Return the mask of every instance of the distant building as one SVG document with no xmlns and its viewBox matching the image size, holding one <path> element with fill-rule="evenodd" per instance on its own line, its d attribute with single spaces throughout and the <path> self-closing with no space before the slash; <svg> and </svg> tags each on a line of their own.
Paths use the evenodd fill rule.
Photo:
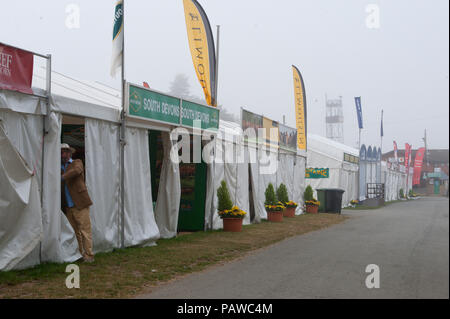
<svg viewBox="0 0 450 319">
<path fill-rule="evenodd" d="M 449 149 L 428 149 L 424 159 L 421 174 L 420 185 L 414 186 L 429 194 L 437 194 L 439 193 L 443 195 L 447 194 L 448 190 L 449 168 Z M 390 151 L 382 155 L 382 160 L 393 164 L 395 161 L 394 151 Z M 399 149 L 397 153 L 400 165 L 404 165 L 404 158 L 405 152 L 403 149 Z M 411 167 L 414 167 L 414 162 L 417 150 L 412 150 L 411 163 Z"/>
</svg>

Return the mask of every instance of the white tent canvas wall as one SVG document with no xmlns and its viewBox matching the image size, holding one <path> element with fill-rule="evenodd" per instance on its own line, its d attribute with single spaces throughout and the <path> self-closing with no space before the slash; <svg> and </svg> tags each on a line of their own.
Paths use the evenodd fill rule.
<svg viewBox="0 0 450 319">
<path fill-rule="evenodd" d="M 414 168 L 410 168 L 409 173 L 409 177 L 407 177 L 405 166 L 401 165 L 395 169 L 385 161 L 381 161 L 381 173 L 382 181 L 385 185 L 385 200 L 388 201 L 400 200 L 400 190 L 403 190 L 404 195 L 408 195 L 408 191 L 412 189 L 413 169 Z"/>
</svg>

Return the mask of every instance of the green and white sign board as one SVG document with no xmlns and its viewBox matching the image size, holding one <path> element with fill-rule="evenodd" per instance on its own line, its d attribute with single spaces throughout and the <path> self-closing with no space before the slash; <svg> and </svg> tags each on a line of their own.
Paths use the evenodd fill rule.
<svg viewBox="0 0 450 319">
<path fill-rule="evenodd" d="M 219 109 L 187 101 L 174 97 L 153 91 L 149 89 L 138 86 L 132 84 L 128 84 L 128 115 L 145 119 L 157 121 L 178 126 L 193 127 L 194 120 L 201 120 L 201 129 L 218 129 L 219 125 Z M 180 103 L 181 105 L 181 117 L 180 114 Z"/>
<path fill-rule="evenodd" d="M 306 168 L 305 174 L 305 178 L 309 179 L 328 178 L 329 178 L 329 168 Z"/>
<path fill-rule="evenodd" d="M 219 125 L 219 110 L 215 108 L 205 106 L 191 102 L 183 100 L 182 103 L 182 125 L 192 127 L 195 120 L 201 120 L 201 129 L 207 129 L 211 128 L 218 129 Z"/>
</svg>

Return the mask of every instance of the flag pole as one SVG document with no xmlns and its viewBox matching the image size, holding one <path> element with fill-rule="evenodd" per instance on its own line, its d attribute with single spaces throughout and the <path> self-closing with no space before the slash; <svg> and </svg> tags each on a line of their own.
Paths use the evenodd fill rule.
<svg viewBox="0 0 450 319">
<path fill-rule="evenodd" d="M 360 201 L 361 195 L 361 155 L 361 142 L 362 122 L 362 111 L 361 109 L 361 114 L 358 113 L 358 109 L 357 108 L 358 124 L 359 130 L 358 149 L 359 158 L 358 173 L 358 202 Z M 359 118 L 359 117 L 361 117 L 360 121 Z M 355 101 L 356 103 L 356 99 L 355 97 Z M 357 102 L 356 105 L 358 106 Z"/>
<path fill-rule="evenodd" d="M 409 173 L 410 169 L 409 164 L 410 163 L 411 151 L 410 153 L 411 148 L 409 144 L 407 142 L 405 145 L 405 155 L 407 151 L 408 153 L 408 159 L 407 163 L 405 163 L 405 169 L 407 166 L 406 175 L 406 190 L 405 197 L 408 198 L 409 186 Z M 406 161 L 406 155 L 405 157 L 405 161 Z"/>
<path fill-rule="evenodd" d="M 216 25 L 217 29 L 216 44 L 216 54 L 215 75 L 215 87 L 214 106 L 218 107 L 218 87 L 219 57 L 220 33 L 220 25 Z M 210 213 L 210 230 L 213 230 L 213 221 L 214 215 L 213 204 L 214 200 L 213 198 L 211 202 Z M 213 174 L 215 174 L 215 170 L 216 142 L 217 138 L 214 138 L 213 159 L 212 164 L 212 168 Z"/>
<path fill-rule="evenodd" d="M 359 144 L 358 145 L 360 151 L 361 148 L 361 128 L 359 128 L 359 138 L 358 142 Z"/>
<path fill-rule="evenodd" d="M 383 115 L 384 110 L 382 109 L 381 115 L 381 119 L 380 138 L 380 157 L 379 161 L 380 161 L 377 165 L 379 168 L 377 170 L 379 180 L 376 182 L 382 184 L 382 172 L 381 168 L 382 156 L 383 138 L 384 134 Z"/>
<path fill-rule="evenodd" d="M 383 140 L 384 132 L 383 117 L 384 110 L 382 110 L 381 117 L 381 138 L 380 147 L 381 153 L 382 155 Z"/>
<path fill-rule="evenodd" d="M 219 55 L 220 35 L 220 25 L 217 25 L 216 47 L 216 56 L 215 75 L 215 92 L 214 103 L 217 108 L 218 106 L 218 82 L 219 62 Z"/>
<path fill-rule="evenodd" d="M 358 149 L 359 158 L 358 173 L 358 202 L 360 201 L 361 195 L 361 183 L 360 179 L 361 179 L 360 173 L 361 167 L 361 132 L 361 128 L 359 128 L 359 132 Z"/>
<path fill-rule="evenodd" d="M 120 171 L 121 185 L 121 241 L 121 248 L 125 248 L 125 237 L 124 239 L 125 231 L 125 224 L 124 220 L 125 216 L 124 193 L 124 173 L 125 167 L 124 163 L 126 139 L 125 138 L 125 127 L 126 123 L 125 104 L 125 92 L 126 88 L 125 75 L 125 0 L 122 0 L 122 8 L 123 12 L 122 21 L 122 30 L 123 34 L 121 64 L 122 62 L 121 71 L 121 81 L 122 105 L 121 118 L 120 141 L 120 157 L 121 167 Z"/>
</svg>

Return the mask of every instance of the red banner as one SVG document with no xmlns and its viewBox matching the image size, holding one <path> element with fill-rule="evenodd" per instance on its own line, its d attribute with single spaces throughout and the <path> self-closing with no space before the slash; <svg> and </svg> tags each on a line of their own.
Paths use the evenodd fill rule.
<svg viewBox="0 0 450 319">
<path fill-rule="evenodd" d="M 425 148 L 419 148 L 417 152 L 416 151 L 416 156 L 414 162 L 414 170 L 413 181 L 413 185 L 417 185 L 420 184 L 421 171 L 423 163 L 423 160 L 425 152 Z"/>
<path fill-rule="evenodd" d="M 33 65 L 34 58 L 32 53 L 29 53 L 21 50 L 0 44 L 0 89 L 4 89 L 8 90 L 17 91 L 24 93 L 33 94 L 31 87 L 32 83 Z"/>
<path fill-rule="evenodd" d="M 404 158 L 405 162 L 404 164 L 406 169 L 407 174 L 409 175 L 409 167 L 410 159 L 411 153 L 410 155 L 411 150 L 411 146 L 407 143 L 405 145 L 405 154 Z"/>
<path fill-rule="evenodd" d="M 399 164 L 398 163 L 398 152 L 397 143 L 394 141 L 393 140 L 394 146 L 394 151 L 395 163 Z"/>
</svg>

